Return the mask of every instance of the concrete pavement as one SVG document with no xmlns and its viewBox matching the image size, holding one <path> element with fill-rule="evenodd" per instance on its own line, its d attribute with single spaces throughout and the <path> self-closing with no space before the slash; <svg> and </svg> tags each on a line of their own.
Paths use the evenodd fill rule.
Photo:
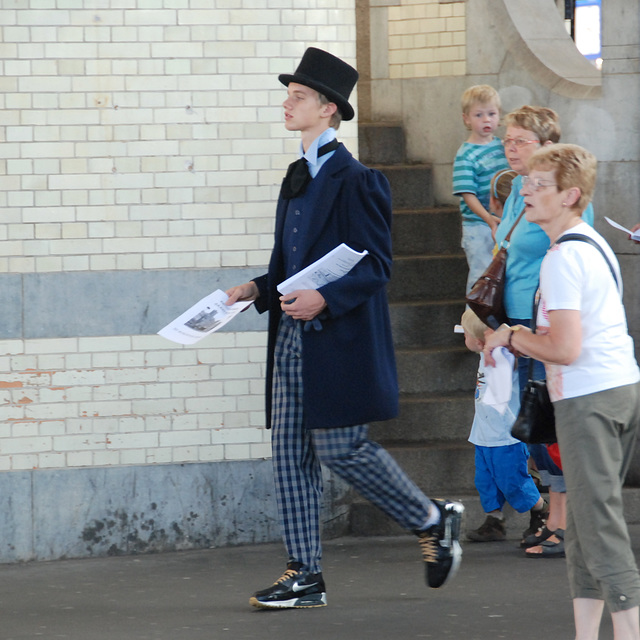
<svg viewBox="0 0 640 640">
<path fill-rule="evenodd" d="M 0 639 L 19 640 L 31 638 L 82 640 L 161 640 L 330 639 L 405 640 L 410 639 L 507 640 L 572 640 L 574 635 L 564 559 L 528 559 L 516 547 L 516 542 L 465 544 L 462 566 L 454 581 L 437 591 L 424 585 L 423 567 L 415 537 L 342 538 L 325 542 L 324 576 L 327 584 L 328 607 L 310 610 L 260 611 L 249 606 L 248 599 L 253 591 L 268 586 L 283 572 L 285 561 L 281 544 L 273 544 L 150 555 L 59 561 L 0 566 Z M 605 618 L 600 640 L 612 639 L 610 620 Z M 640 553 L 640 524 L 631 526 L 636 550 Z"/>
</svg>

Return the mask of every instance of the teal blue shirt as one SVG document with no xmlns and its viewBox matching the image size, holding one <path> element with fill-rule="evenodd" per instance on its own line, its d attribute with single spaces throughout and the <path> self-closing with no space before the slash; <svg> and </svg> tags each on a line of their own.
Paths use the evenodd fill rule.
<svg viewBox="0 0 640 640">
<path fill-rule="evenodd" d="M 531 319 L 533 298 L 538 287 L 541 263 L 550 245 L 549 237 L 537 224 L 529 222 L 523 217 L 513 231 L 507 251 L 507 257 L 504 299 L 505 310 L 508 317 L 514 319 Z M 502 218 L 496 233 L 496 242 L 499 247 L 524 207 L 524 197 L 520 195 L 522 184 L 522 176 L 518 176 L 513 180 L 511 193 L 505 204 Z M 593 208 L 590 203 L 581 217 L 593 227 L 594 221 L 594 213 Z"/>
<path fill-rule="evenodd" d="M 495 137 L 487 144 L 482 145 L 465 142 L 459 148 L 453 164 L 453 194 L 460 196 L 466 192 L 475 195 L 486 210 L 489 211 L 490 186 L 491 179 L 498 171 L 509 168 L 505 155 L 503 146 L 499 138 Z M 461 196 L 460 201 L 460 208 L 463 224 L 486 224 L 484 220 L 472 212 Z"/>
</svg>

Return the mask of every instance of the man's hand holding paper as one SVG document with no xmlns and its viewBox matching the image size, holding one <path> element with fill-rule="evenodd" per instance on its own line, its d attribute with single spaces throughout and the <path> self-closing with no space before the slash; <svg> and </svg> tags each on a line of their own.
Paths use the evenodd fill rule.
<svg viewBox="0 0 640 640">
<path fill-rule="evenodd" d="M 310 321 L 325 309 L 327 305 L 325 299 L 317 290 L 307 289 L 302 289 L 289 293 L 280 297 L 281 307 L 284 313 L 297 320 Z"/>
</svg>

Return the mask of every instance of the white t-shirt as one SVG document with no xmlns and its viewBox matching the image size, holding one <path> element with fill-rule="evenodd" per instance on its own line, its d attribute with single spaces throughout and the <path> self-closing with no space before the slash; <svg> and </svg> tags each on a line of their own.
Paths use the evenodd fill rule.
<svg viewBox="0 0 640 640">
<path fill-rule="evenodd" d="M 517 370 L 513 372 L 512 387 L 512 393 L 507 407 L 503 414 L 491 405 L 485 404 L 483 400 L 487 387 L 484 371 L 484 355 L 481 353 L 477 377 L 475 396 L 475 416 L 468 441 L 477 446 L 491 447 L 506 446 L 520 443 L 520 440 L 513 438 L 510 433 L 511 429 L 519 411 L 519 387 Z"/>
<path fill-rule="evenodd" d="M 537 323 L 539 328 L 549 327 L 548 312 L 555 310 L 579 310 L 582 329 L 582 350 L 577 359 L 569 365 L 546 364 L 547 384 L 552 401 L 582 396 L 604 390 L 635 383 L 640 380 L 640 371 L 635 359 L 633 341 L 628 332 L 625 312 L 622 302 L 622 281 L 617 258 L 602 236 L 586 223 L 581 223 L 563 234 L 578 233 L 591 237 L 603 248 L 616 273 L 618 287 L 604 258 L 596 248 L 582 241 L 568 241 L 551 246 L 543 261 L 540 274 L 541 303 L 538 312 Z"/>
</svg>

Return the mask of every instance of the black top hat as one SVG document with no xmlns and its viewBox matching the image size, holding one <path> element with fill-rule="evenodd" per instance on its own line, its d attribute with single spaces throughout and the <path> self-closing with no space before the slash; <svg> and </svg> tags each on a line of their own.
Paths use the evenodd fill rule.
<svg viewBox="0 0 640 640">
<path fill-rule="evenodd" d="M 279 80 L 286 86 L 293 82 L 307 86 L 326 96 L 330 101 L 336 104 L 342 115 L 343 120 L 347 121 L 353 119 L 355 112 L 347 100 L 358 79 L 359 75 L 355 69 L 337 57 L 325 51 L 310 46 L 305 52 L 294 74 L 279 74 Z"/>
</svg>

